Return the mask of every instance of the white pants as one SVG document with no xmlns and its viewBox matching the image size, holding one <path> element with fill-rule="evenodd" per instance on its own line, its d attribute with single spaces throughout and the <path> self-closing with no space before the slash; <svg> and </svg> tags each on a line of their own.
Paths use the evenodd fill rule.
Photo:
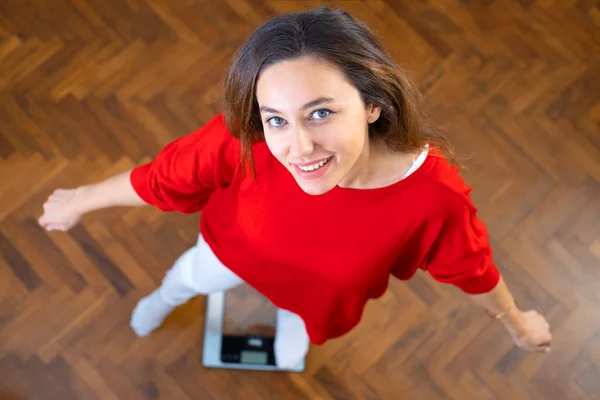
<svg viewBox="0 0 600 400">
<path fill-rule="evenodd" d="M 217 292 L 229 290 L 243 283 L 243 280 L 226 267 L 219 261 L 200 234 L 196 245 L 185 252 L 177 259 L 172 268 L 168 270 L 158 291 L 163 300 L 173 306 L 181 305 L 197 295 L 206 295 Z M 309 340 L 303 320 L 297 314 L 277 308 L 277 315 L 275 346 L 275 353 L 278 365 L 292 367 L 303 358 L 308 350 Z"/>
</svg>

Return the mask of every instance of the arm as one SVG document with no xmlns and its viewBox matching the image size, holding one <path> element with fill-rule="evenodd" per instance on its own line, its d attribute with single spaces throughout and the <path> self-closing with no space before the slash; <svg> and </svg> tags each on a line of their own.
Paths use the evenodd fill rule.
<svg viewBox="0 0 600 400">
<path fill-rule="evenodd" d="M 121 173 L 101 182 L 69 190 L 59 189 L 50 196 L 44 205 L 44 213 L 39 220 L 40 225 L 49 230 L 68 230 L 78 223 L 83 215 L 92 211 L 115 206 L 133 206 L 152 205 L 163 211 L 176 211 L 184 213 L 193 213 L 201 210 L 215 189 L 228 185 L 237 168 L 239 143 L 232 138 L 227 129 L 221 115 L 217 115 L 201 128 L 170 143 L 161 150 L 155 159 L 148 163 Z"/>
<path fill-rule="evenodd" d="M 487 311 L 489 315 L 500 320 L 511 336 L 516 345 L 524 350 L 533 351 L 540 351 L 549 352 L 552 338 L 549 324 L 540 314 L 533 310 L 524 312 L 518 308 L 504 280 L 501 276 L 498 284 L 489 292 L 481 294 L 469 295 L 475 303 L 481 306 Z"/>
<path fill-rule="evenodd" d="M 97 210 L 117 206 L 142 206 L 148 204 L 141 199 L 132 186 L 130 178 L 131 169 L 100 182 L 72 189 L 59 189 L 53 192 L 43 206 L 44 213 L 39 219 L 40 225 L 48 230 L 60 230 L 65 231 L 70 229 L 79 222 L 84 214 Z"/>
<path fill-rule="evenodd" d="M 441 282 L 453 284 L 460 289 L 476 303 L 485 309 L 490 316 L 496 317 L 501 321 L 518 347 L 528 351 L 549 351 L 551 339 L 549 326 L 545 319 L 535 311 L 522 311 L 516 306 L 512 295 L 492 259 L 492 251 L 485 226 L 476 216 L 476 209 L 466 197 L 450 197 L 445 200 L 446 209 L 444 217 L 440 221 L 430 255 L 429 271 L 433 278 Z"/>
<path fill-rule="evenodd" d="M 128 170 L 98 183 L 80 187 L 76 191 L 75 197 L 77 201 L 77 205 L 80 212 L 85 213 L 105 208 L 117 206 L 142 206 L 148 204 L 142 200 L 134 189 L 131 183 L 130 177 L 132 170 Z"/>
</svg>

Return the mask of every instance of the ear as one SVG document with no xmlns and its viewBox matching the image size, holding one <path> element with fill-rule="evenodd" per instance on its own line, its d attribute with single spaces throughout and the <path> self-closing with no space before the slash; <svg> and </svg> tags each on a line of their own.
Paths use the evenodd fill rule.
<svg viewBox="0 0 600 400">
<path fill-rule="evenodd" d="M 380 116 L 381 112 L 381 108 L 372 104 L 369 104 L 366 109 L 367 113 L 367 122 L 370 124 L 376 121 Z"/>
</svg>

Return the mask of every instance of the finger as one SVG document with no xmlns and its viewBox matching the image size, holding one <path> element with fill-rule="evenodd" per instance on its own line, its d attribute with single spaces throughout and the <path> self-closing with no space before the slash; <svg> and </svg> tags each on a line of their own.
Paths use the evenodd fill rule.
<svg viewBox="0 0 600 400">
<path fill-rule="evenodd" d="M 540 347 L 536 348 L 537 352 L 544 353 L 549 353 L 551 352 L 551 348 L 550 346 L 546 346 L 544 347 Z"/>
<path fill-rule="evenodd" d="M 45 229 L 47 229 L 53 225 L 53 224 L 47 217 L 44 217 L 40 218 L 40 226 Z"/>
<path fill-rule="evenodd" d="M 536 316 L 539 321 L 547 322 L 546 321 L 546 319 L 543 314 L 542 314 L 538 312 L 537 316 Z"/>
<path fill-rule="evenodd" d="M 551 351 L 551 342 L 549 341 L 545 341 L 536 346 L 536 348 L 538 351 L 549 352 Z"/>
<path fill-rule="evenodd" d="M 535 349 L 539 352 L 547 353 L 551 352 L 551 346 L 540 346 Z"/>
<path fill-rule="evenodd" d="M 55 191 L 54 195 L 58 198 L 64 198 L 66 194 L 67 195 L 69 191 L 67 191 L 69 190 L 59 189 Z"/>
<path fill-rule="evenodd" d="M 537 347 L 546 347 L 551 345 L 551 340 L 549 339 L 545 340 L 540 340 L 538 344 L 537 343 Z"/>
<path fill-rule="evenodd" d="M 57 189 L 51 194 L 49 198 L 58 198 L 63 197 L 66 191 L 61 189 Z"/>
</svg>

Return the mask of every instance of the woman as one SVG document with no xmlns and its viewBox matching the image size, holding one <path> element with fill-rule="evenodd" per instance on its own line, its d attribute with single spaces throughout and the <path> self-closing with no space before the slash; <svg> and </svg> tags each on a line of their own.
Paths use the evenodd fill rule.
<svg viewBox="0 0 600 400">
<path fill-rule="evenodd" d="M 535 311 L 522 312 L 516 305 L 493 261 L 486 230 L 469 198 L 469 189 L 458 175 L 451 147 L 441 135 L 426 128 L 420 112 L 418 92 L 366 26 L 343 11 L 323 9 L 277 16 L 258 28 L 238 52 L 228 72 L 225 90 L 225 111 L 198 130 L 166 146 L 153 161 L 99 183 L 70 190 L 57 190 L 46 202 L 39 223 L 48 230 L 69 230 L 85 213 L 111 206 L 139 206 L 150 204 L 162 210 L 194 213 L 202 210 L 198 244 L 184 253 L 167 273 L 160 287 L 140 301 L 132 313 L 131 328 L 141 337 L 156 329 L 173 309 L 196 295 L 226 290 L 246 281 L 278 306 L 276 357 L 280 368 L 291 367 L 304 357 L 310 342 L 319 344 L 348 332 L 359 323 L 366 301 L 380 297 L 386 290 L 390 275 L 406 281 L 419 269 L 427 270 L 435 280 L 458 287 L 491 315 L 501 320 L 517 346 L 529 351 L 549 351 L 551 338 L 548 322 Z"/>
</svg>

